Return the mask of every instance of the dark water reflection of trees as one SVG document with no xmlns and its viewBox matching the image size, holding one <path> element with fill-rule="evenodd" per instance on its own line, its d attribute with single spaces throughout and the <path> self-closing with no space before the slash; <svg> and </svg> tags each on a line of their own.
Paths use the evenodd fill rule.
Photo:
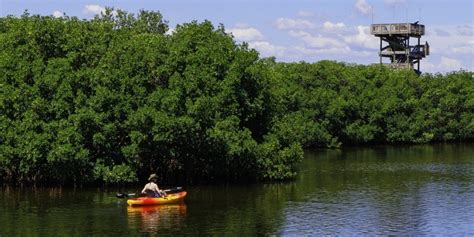
<svg viewBox="0 0 474 237">
<path fill-rule="evenodd" d="M 3 187 L 0 191 L 0 236 L 26 235 L 30 236 L 121 235 L 235 235 L 244 236 L 267 235 L 408 235 L 455 234 L 465 235 L 474 234 L 474 216 L 474 146 L 470 144 L 460 145 L 432 145 L 397 147 L 350 148 L 338 150 L 317 150 L 307 151 L 297 179 L 291 182 L 248 185 L 231 185 L 187 187 L 188 195 L 184 204 L 141 208 L 127 207 L 124 201 L 114 197 L 117 190 L 51 188 L 47 189 L 13 188 Z M 138 187 L 127 191 L 137 191 Z"/>
</svg>

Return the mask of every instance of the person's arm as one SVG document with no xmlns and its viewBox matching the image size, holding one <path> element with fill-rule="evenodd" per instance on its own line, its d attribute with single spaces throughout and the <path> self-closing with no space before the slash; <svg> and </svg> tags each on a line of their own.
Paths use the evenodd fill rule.
<svg viewBox="0 0 474 237">
<path fill-rule="evenodd" d="M 145 194 L 145 192 L 147 188 L 147 183 L 141 192 L 143 194 Z"/>
<path fill-rule="evenodd" d="M 160 194 L 166 196 L 167 195 L 166 192 L 163 191 L 159 189 L 158 185 L 156 185 L 156 191 Z"/>
<path fill-rule="evenodd" d="M 152 191 L 157 192 L 155 193 L 160 193 L 160 192 L 159 188 L 157 184 L 153 183 L 151 187 Z"/>
</svg>

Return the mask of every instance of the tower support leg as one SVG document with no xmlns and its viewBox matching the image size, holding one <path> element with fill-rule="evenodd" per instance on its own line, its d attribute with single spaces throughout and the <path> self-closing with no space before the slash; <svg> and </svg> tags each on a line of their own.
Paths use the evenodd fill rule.
<svg viewBox="0 0 474 237">
<path fill-rule="evenodd" d="M 382 64 L 382 37 L 378 37 L 380 38 L 380 45 L 379 56 L 380 64 Z"/>
<path fill-rule="evenodd" d="M 420 60 L 418 60 L 417 67 L 418 73 L 420 70 Z M 422 47 L 420 45 L 420 37 L 418 37 L 418 48 Z"/>
</svg>

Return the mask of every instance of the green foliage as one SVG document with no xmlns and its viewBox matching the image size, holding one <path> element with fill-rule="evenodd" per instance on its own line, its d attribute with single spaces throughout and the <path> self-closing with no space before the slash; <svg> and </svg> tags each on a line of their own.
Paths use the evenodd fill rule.
<svg viewBox="0 0 474 237">
<path fill-rule="evenodd" d="M 222 26 L 215 28 L 209 21 L 179 24 L 171 35 L 166 34 L 169 28 L 159 12 L 141 11 L 136 15 L 118 10 L 109 9 L 91 20 L 80 20 L 74 17 L 30 16 L 27 12 L 19 18 L 11 16 L 0 18 L 0 173 L 3 181 L 15 183 L 127 183 L 146 178 L 151 173 L 157 173 L 163 181 L 178 182 L 279 180 L 292 178 L 303 155 L 302 147 L 336 147 L 349 144 L 386 143 L 415 143 L 474 140 L 474 93 L 472 73 L 460 71 L 444 75 L 418 75 L 408 71 L 393 71 L 384 67 L 352 65 L 327 61 L 315 63 L 276 63 L 273 58 L 263 59 L 246 44 L 237 44 Z"/>
<path fill-rule="evenodd" d="M 303 150 L 300 144 L 296 141 L 289 146 L 284 146 L 277 141 L 274 137 L 270 137 L 269 140 L 262 144 L 259 153 L 258 166 L 260 170 L 261 175 L 265 178 L 271 180 L 280 180 L 292 178 L 296 175 L 296 165 L 302 160 L 303 154 Z"/>
<path fill-rule="evenodd" d="M 197 182 L 212 180 L 242 180 L 281 179 L 295 176 L 295 163 L 303 156 L 297 145 L 286 143 L 270 148 L 266 146 L 265 136 L 271 128 L 275 110 L 272 106 L 274 98 L 270 90 L 271 79 L 266 62 L 244 44 L 239 46 L 221 25 L 217 29 L 209 22 L 193 22 L 177 26 L 173 34 L 165 35 L 169 28 L 159 12 L 141 11 L 135 15 L 118 10 L 109 9 L 91 20 L 80 20 L 74 17 L 30 16 L 27 12 L 20 18 L 10 17 L 0 18 L 0 88 L 2 92 L 0 98 L 0 172 L 4 181 L 23 183 L 51 182 L 58 183 L 124 183 L 137 181 L 138 177 L 145 178 L 151 173 L 157 173 L 163 180 Z M 258 163 L 265 158 L 265 168 Z"/>
<path fill-rule="evenodd" d="M 435 75 L 425 74 L 419 77 L 411 71 L 395 71 L 378 65 L 370 66 L 350 65 L 327 61 L 323 61 L 313 64 L 304 63 L 274 64 L 274 69 L 279 75 L 272 89 L 280 100 L 279 111 L 289 111 L 275 121 L 274 131 L 280 137 L 280 141 L 288 140 L 297 141 L 308 147 L 331 147 L 341 145 L 380 143 L 389 144 L 455 141 L 468 141 L 474 139 L 472 128 L 474 109 L 473 103 L 474 91 L 472 72 L 453 72 L 445 75 L 439 74 Z"/>
<path fill-rule="evenodd" d="M 100 163 L 96 163 L 95 166 L 93 170 L 94 178 L 97 179 L 102 180 L 107 183 L 123 183 L 139 181 L 138 180 L 136 176 L 136 172 L 129 166 L 124 164 L 116 165 L 112 166 L 114 167 L 107 166 Z"/>
</svg>

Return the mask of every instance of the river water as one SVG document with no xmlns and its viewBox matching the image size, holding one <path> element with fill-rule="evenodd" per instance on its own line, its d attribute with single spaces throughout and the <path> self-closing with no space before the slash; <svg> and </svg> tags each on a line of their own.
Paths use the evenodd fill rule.
<svg viewBox="0 0 474 237">
<path fill-rule="evenodd" d="M 114 197 L 118 190 L 49 188 L 39 189 L 0 188 L 0 236 L 82 236 L 189 235 L 238 236 L 273 235 L 280 236 L 363 235 L 474 235 L 474 144 L 436 145 L 358 148 L 347 148 L 339 150 L 307 150 L 296 181 L 274 184 L 203 186 L 187 187 L 188 195 L 183 204 L 142 208 L 129 208 L 124 200 Z M 135 187 L 124 191 L 135 192 L 142 187 Z"/>
</svg>

